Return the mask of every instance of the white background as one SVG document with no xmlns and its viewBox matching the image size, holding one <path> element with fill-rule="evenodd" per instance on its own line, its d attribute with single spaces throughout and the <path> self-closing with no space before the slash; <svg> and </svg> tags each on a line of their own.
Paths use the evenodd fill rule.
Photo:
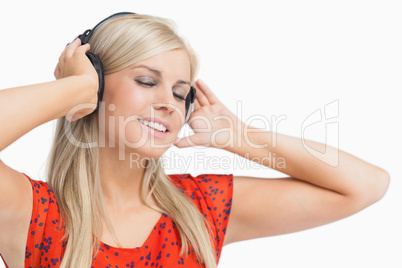
<svg viewBox="0 0 402 268">
<path fill-rule="evenodd" d="M 402 9 L 399 1 L 343 1 L 205 1 L 198 1 L 77 1 L 3 1 L 0 5 L 0 27 L 1 31 L 0 54 L 0 89 L 53 80 L 53 70 L 59 55 L 67 43 L 108 15 L 121 11 L 131 11 L 171 18 L 176 22 L 181 34 L 187 38 L 200 56 L 201 68 L 199 75 L 210 87 L 221 101 L 234 112 L 241 105 L 243 122 L 255 115 L 268 117 L 285 115 L 286 119 L 278 124 L 277 131 L 284 134 L 301 137 L 303 123 L 311 114 L 333 102 L 340 104 L 336 110 L 339 129 L 329 128 L 325 133 L 325 122 L 313 125 L 306 132 L 307 138 L 321 142 L 334 146 L 339 144 L 340 149 L 388 171 L 391 176 L 391 185 L 385 197 L 370 207 L 348 218 L 323 226 L 301 232 L 234 243 L 223 248 L 219 268 L 268 267 L 350 268 L 359 267 L 401 267 L 402 231 L 401 135 L 400 118 L 402 114 L 400 102 L 402 61 Z M 51 144 L 53 121 L 35 128 L 1 152 L 1 159 L 11 167 L 36 179 L 43 179 L 45 163 Z M 203 173 L 219 173 L 268 177 L 287 176 L 275 171 L 254 166 L 238 167 L 238 158 L 217 149 L 190 148 L 179 151 L 190 156 L 196 151 L 209 156 L 230 157 L 233 166 L 228 168 L 203 167 L 195 161 L 188 167 L 171 166 L 167 168 L 168 173 L 183 172 L 195 175 Z M 250 125 L 270 129 L 260 122 L 254 121 Z M 178 152 L 178 148 L 171 148 L 167 153 Z"/>
</svg>

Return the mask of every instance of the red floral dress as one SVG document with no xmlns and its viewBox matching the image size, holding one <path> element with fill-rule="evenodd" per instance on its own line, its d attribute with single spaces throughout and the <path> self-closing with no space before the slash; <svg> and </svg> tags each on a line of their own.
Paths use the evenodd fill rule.
<svg viewBox="0 0 402 268">
<path fill-rule="evenodd" d="M 99 253 L 93 258 L 92 267 L 105 267 L 122 268 L 131 267 L 138 268 L 142 267 L 163 268 L 183 267 L 188 268 L 203 267 L 195 257 L 195 253 L 188 251 L 184 257 L 179 256 L 181 242 L 176 226 L 167 214 L 163 213 L 143 245 L 135 248 L 116 248 L 101 242 Z M 25 267 L 59 267 L 66 246 L 65 242 L 60 242 L 63 235 L 64 228 L 58 230 L 60 216 L 56 197 L 45 181 L 33 180 L 23 173 L 31 181 L 33 193 L 33 210 L 28 235 L 25 256 Z M 219 261 L 231 209 L 233 189 L 233 175 L 202 174 L 195 177 L 189 174 L 174 174 L 167 176 L 178 188 L 190 198 L 202 213 L 210 222 L 213 229 L 215 239 L 216 255 Z"/>
</svg>

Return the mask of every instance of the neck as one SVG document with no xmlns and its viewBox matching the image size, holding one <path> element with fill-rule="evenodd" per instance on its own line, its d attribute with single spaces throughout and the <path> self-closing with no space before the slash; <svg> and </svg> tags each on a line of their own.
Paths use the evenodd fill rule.
<svg viewBox="0 0 402 268">
<path fill-rule="evenodd" d="M 100 176 L 104 200 L 107 205 L 120 210 L 131 207 L 144 207 L 145 205 L 140 198 L 140 189 L 144 172 L 144 168 L 143 166 L 131 163 L 129 158 L 125 157 L 124 160 L 120 160 L 118 156 L 119 152 L 114 148 L 102 147 L 104 148 L 100 148 Z M 145 160 L 141 162 L 145 163 Z"/>
</svg>

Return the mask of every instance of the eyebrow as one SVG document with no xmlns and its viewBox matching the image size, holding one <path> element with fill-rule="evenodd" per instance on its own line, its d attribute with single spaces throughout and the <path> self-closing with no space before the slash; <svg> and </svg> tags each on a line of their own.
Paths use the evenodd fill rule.
<svg viewBox="0 0 402 268">
<path fill-rule="evenodd" d="M 158 70 L 157 70 L 145 65 L 136 65 L 138 66 L 134 66 L 132 69 L 140 68 L 144 68 L 152 72 L 158 76 L 160 77 L 162 76 L 162 72 Z M 191 83 L 190 82 L 185 80 L 180 79 L 175 83 L 180 84 L 185 84 L 191 86 Z"/>
</svg>

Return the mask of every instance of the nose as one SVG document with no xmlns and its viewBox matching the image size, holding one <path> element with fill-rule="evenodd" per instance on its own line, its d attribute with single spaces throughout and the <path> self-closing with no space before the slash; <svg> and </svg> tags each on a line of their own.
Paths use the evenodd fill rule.
<svg viewBox="0 0 402 268">
<path fill-rule="evenodd" d="M 174 97 L 173 94 L 171 87 L 167 86 L 165 86 L 158 88 L 155 92 L 154 101 L 152 105 L 154 109 L 164 111 L 168 113 L 172 113 L 174 111 L 180 112 L 180 107 L 177 106 L 177 102 Z"/>
<path fill-rule="evenodd" d="M 175 110 L 172 104 L 166 103 L 156 103 L 152 104 L 152 105 L 155 110 L 167 111 L 165 112 L 170 113 Z"/>
</svg>

